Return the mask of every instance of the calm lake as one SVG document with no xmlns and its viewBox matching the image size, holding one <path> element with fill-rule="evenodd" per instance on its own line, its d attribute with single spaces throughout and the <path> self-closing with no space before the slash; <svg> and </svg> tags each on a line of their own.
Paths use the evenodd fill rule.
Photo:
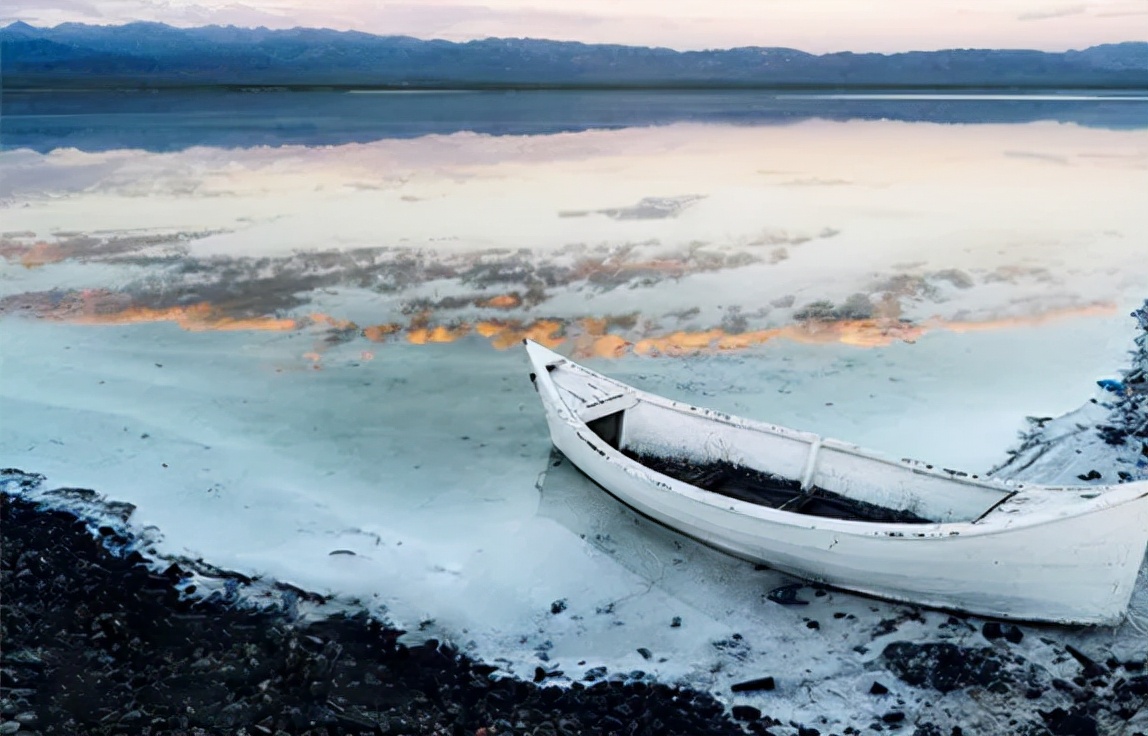
<svg viewBox="0 0 1148 736">
<path fill-rule="evenodd" d="M 383 92 L 5 93 L 0 121 L 0 257 L 0 461 L 136 504 L 138 522 L 156 526 L 165 549 L 358 600 L 407 627 L 454 641 L 527 677 L 539 661 L 559 665 L 571 678 L 600 663 L 714 687 L 763 672 L 797 672 L 778 689 L 793 692 L 800 678 L 858 692 L 864 669 L 853 649 L 870 637 L 831 612 L 892 616 L 898 607 L 833 592 L 802 611 L 761 605 L 761 595 L 785 579 L 675 537 L 635 517 L 566 465 L 553 466 L 545 424 L 518 343 L 528 336 L 642 388 L 734 413 L 827 434 L 885 452 L 982 472 L 1004 460 L 1027 416 L 1054 416 L 1081 405 L 1124 367 L 1135 323 L 1126 315 L 1148 295 L 1148 97 L 1072 92 L 1029 97 L 777 95 L 757 92 Z M 776 717 L 822 714 L 834 705 L 789 699 L 768 704 Z M 711 643 L 742 632 L 758 649 L 733 657 Z M 812 614 L 823 622 L 819 633 L 800 623 Z M 569 615 L 549 614 L 561 598 Z"/>
</svg>

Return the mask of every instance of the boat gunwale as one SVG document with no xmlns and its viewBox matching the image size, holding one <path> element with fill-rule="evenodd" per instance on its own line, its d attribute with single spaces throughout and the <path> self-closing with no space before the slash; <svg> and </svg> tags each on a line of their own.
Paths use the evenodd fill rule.
<svg viewBox="0 0 1148 736">
<path fill-rule="evenodd" d="M 535 359 L 536 350 L 529 350 L 531 359 L 539 370 L 537 379 L 554 389 L 554 399 L 568 411 L 567 419 L 579 438 L 631 476 L 717 509 L 764 521 L 806 529 L 842 532 L 864 537 L 878 537 L 894 540 L 934 540 L 993 534 L 1058 522 L 1100 512 L 1148 497 L 1148 481 L 1098 486 L 1049 486 L 990 478 L 986 479 L 956 476 L 945 471 L 923 467 L 921 461 L 893 459 L 850 443 L 809 432 L 766 423 L 688 404 L 650 393 L 589 369 L 532 341 L 524 340 L 526 345 L 556 356 L 558 360 Z M 667 476 L 630 458 L 598 437 L 559 394 L 557 385 L 549 375 L 550 368 L 571 368 L 595 379 L 605 381 L 633 394 L 635 399 L 675 411 L 696 415 L 739 429 L 762 432 L 805 442 L 821 439 L 821 445 L 867 460 L 949 482 L 980 487 L 1009 493 L 973 520 L 924 523 L 875 522 L 864 520 L 850 520 L 795 513 L 722 495 Z M 1014 515 L 1002 509 L 1011 502 L 1025 498 L 1076 494 L 1076 498 L 1056 499 L 1063 502 L 1029 513 Z"/>
</svg>

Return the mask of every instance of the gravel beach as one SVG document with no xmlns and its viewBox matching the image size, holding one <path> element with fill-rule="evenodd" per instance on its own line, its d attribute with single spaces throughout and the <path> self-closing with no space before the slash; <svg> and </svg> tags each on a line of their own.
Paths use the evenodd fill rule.
<svg viewBox="0 0 1148 736">
<path fill-rule="evenodd" d="M 735 734 L 744 732 L 708 694 L 644 682 L 640 677 L 547 687 L 548 673 L 538 669 L 534 682 L 490 677 L 495 668 L 474 662 L 433 640 L 411 647 L 398 642 L 401 633 L 365 616 L 340 614 L 309 623 L 280 605 L 264 611 L 235 605 L 218 593 L 197 599 L 175 587 L 189 572 L 175 563 L 158 575 L 139 553 L 115 554 L 129 541 L 107 526 L 94 529 L 71 513 L 45 509 L 16 496 L 3 494 L 3 661 L 1 734 L 304 734 L 313 736 L 343 734 L 563 734 Z M 250 580 L 220 572 L 224 590 L 244 587 Z M 289 600 L 309 595 L 281 585 L 278 592 Z M 769 721 L 753 720 L 750 732 L 764 733 Z"/>
</svg>

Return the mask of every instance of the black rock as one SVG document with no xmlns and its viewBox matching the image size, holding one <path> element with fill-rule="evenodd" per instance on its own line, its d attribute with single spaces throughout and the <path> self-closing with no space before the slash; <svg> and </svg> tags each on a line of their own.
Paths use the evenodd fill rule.
<svg viewBox="0 0 1148 736">
<path fill-rule="evenodd" d="M 746 724 L 746 729 L 755 736 L 774 736 L 773 732 L 769 730 L 765 723 L 761 721 L 753 721 Z"/>
<path fill-rule="evenodd" d="M 1083 669 L 1083 676 L 1086 678 L 1101 677 L 1107 675 L 1107 670 L 1082 652 L 1070 644 L 1066 644 L 1065 647 L 1066 652 L 1079 662 Z"/>
<path fill-rule="evenodd" d="M 1095 719 L 1083 712 L 1076 710 L 1067 712 L 1059 707 L 1050 712 L 1040 714 L 1050 732 L 1055 736 L 1098 736 L 1098 731 Z"/>
<path fill-rule="evenodd" d="M 682 620 L 680 616 L 674 616 L 671 621 L 670 628 L 679 628 L 682 624 Z"/>
<path fill-rule="evenodd" d="M 735 693 L 757 691 L 771 691 L 775 689 L 775 679 L 771 676 L 767 676 L 737 683 L 731 686 L 731 691 Z"/>
<path fill-rule="evenodd" d="M 869 693 L 873 695 L 883 695 L 889 692 L 888 688 L 879 682 L 875 681 L 870 688 Z"/>
<path fill-rule="evenodd" d="M 882 721 L 890 724 L 899 723 L 905 720 L 905 714 L 900 711 L 892 711 L 884 714 L 882 717 Z"/>
<path fill-rule="evenodd" d="M 1148 675 L 1141 675 L 1118 682 L 1113 688 L 1114 694 L 1118 700 L 1128 700 L 1136 698 L 1144 698 L 1148 697 Z"/>
<path fill-rule="evenodd" d="M 1014 625 L 1010 625 L 1004 628 L 1004 637 L 1009 643 L 1018 644 L 1023 640 L 1024 635 L 1020 628 Z"/>
<path fill-rule="evenodd" d="M 882 655 L 890 670 L 909 685 L 930 687 L 941 692 L 949 692 L 956 689 L 971 686 L 985 687 L 995 691 L 1002 691 L 1012 679 L 1002 666 L 1001 655 L 989 647 L 978 649 L 962 647 L 946 642 L 936 643 L 920 643 L 901 641 L 888 644 Z"/>
<path fill-rule="evenodd" d="M 565 611 L 567 607 L 567 603 L 566 599 L 560 599 L 551 603 L 550 608 L 550 613 L 556 615 Z"/>
<path fill-rule="evenodd" d="M 608 669 L 604 666 L 599 666 L 588 669 L 583 676 L 584 681 L 591 682 L 602 679 L 606 676 Z"/>
<path fill-rule="evenodd" d="M 1001 638 L 1003 635 L 1003 630 L 1001 624 L 996 622 L 986 622 L 982 628 L 982 635 L 989 640 L 995 640 Z"/>
<path fill-rule="evenodd" d="M 623 721 L 608 715 L 601 718 L 599 724 L 602 730 L 608 733 L 611 732 L 621 732 L 624 727 Z"/>
<path fill-rule="evenodd" d="M 731 710 L 731 714 L 735 720 L 744 721 L 755 721 L 761 718 L 761 711 L 754 707 L 746 705 L 735 705 Z"/>
</svg>

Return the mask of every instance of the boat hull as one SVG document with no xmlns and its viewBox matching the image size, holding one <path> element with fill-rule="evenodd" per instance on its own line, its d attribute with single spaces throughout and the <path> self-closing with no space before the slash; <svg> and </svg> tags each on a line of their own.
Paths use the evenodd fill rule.
<svg viewBox="0 0 1148 736">
<path fill-rule="evenodd" d="M 709 494 L 639 465 L 597 437 L 564 402 L 547 375 L 544 352 L 532 353 L 552 441 L 579 469 L 621 501 L 666 526 L 729 553 L 813 581 L 889 599 L 1007 619 L 1084 624 L 1115 624 L 1123 618 L 1141 566 L 1148 537 L 1148 486 L 1113 499 L 1114 503 L 1082 503 L 1083 513 L 1030 518 L 1015 515 L 970 523 L 913 525 L 851 522 L 790 513 Z"/>
</svg>

